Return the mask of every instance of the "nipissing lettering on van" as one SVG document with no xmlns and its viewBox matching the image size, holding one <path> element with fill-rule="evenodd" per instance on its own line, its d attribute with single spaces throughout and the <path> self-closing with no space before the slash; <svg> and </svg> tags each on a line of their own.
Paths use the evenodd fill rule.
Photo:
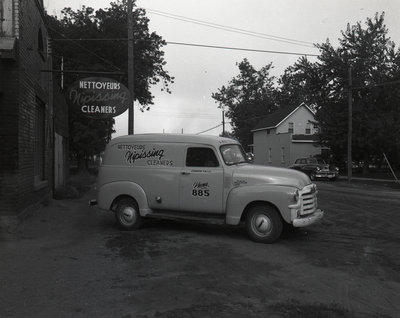
<svg viewBox="0 0 400 318">
<path fill-rule="evenodd" d="M 136 160 L 151 158 L 156 158 L 159 160 L 163 159 L 164 154 L 164 150 L 162 149 L 157 149 L 153 148 L 152 150 L 143 150 L 139 152 L 133 151 L 128 150 L 125 154 L 125 158 L 127 162 L 131 164 L 135 163 Z"/>
</svg>

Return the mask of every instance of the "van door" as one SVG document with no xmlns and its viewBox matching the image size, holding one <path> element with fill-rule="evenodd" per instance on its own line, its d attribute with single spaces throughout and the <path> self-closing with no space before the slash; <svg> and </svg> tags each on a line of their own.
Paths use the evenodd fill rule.
<svg viewBox="0 0 400 318">
<path fill-rule="evenodd" d="M 223 167 L 217 158 L 214 149 L 210 147 L 191 146 L 186 149 L 186 161 L 181 173 L 180 192 L 180 211 L 216 213 L 223 213 Z"/>
</svg>

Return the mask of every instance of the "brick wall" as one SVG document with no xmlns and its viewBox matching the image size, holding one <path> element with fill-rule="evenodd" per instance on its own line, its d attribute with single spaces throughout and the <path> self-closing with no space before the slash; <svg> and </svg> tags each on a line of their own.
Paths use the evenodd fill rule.
<svg viewBox="0 0 400 318">
<path fill-rule="evenodd" d="M 2 76 L 2 91 L 0 94 L 0 214 L 10 214 L 17 209 L 18 201 L 17 195 L 18 191 L 18 184 L 16 181 L 18 165 L 18 103 L 18 90 L 19 82 L 18 61 L 8 60 L 0 60 L 2 72 L 0 76 Z"/>
<path fill-rule="evenodd" d="M 6 168 L 0 168 L 0 215 L 17 215 L 29 206 L 45 199 L 51 196 L 53 177 L 53 109 L 51 73 L 40 72 L 51 68 L 51 59 L 46 56 L 47 38 L 47 31 L 44 25 L 42 8 L 39 0 L 19 1 L 19 29 L 18 60 L 13 63 L 3 60 L 3 70 L 7 69 L 7 81 L 3 81 L 4 91 L 1 101 L 0 111 L 3 115 L 1 121 L 5 128 L 0 130 L 0 138 L 8 141 L 0 145 L 0 152 L 9 151 L 14 155 L 13 159 L 7 158 L 1 158 Z M 44 180 L 35 181 L 34 174 L 35 142 L 37 138 L 36 127 L 38 100 L 44 102 L 45 112 L 45 124 Z M 40 51 L 39 38 L 39 27 L 42 35 L 44 52 Z"/>
<path fill-rule="evenodd" d="M 18 131 L 18 76 L 17 61 L 9 60 L 0 60 L 2 67 L 2 92 L 0 92 L 0 143 L 2 151 L 0 151 L 0 171 L 9 170 L 15 170 L 18 166 L 18 137 L 17 139 Z"/>
</svg>

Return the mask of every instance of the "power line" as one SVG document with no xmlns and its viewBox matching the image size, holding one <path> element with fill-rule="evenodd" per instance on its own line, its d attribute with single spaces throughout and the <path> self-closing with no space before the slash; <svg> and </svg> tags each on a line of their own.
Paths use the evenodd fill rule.
<svg viewBox="0 0 400 318">
<path fill-rule="evenodd" d="M 63 37 L 65 40 L 70 41 L 77 46 L 88 52 L 94 56 L 95 56 L 106 63 L 119 71 L 121 71 L 121 69 L 117 66 L 111 62 L 90 50 L 79 44 L 78 43 L 77 41 L 73 39 L 69 39 L 64 35 L 53 28 L 49 26 L 47 27 L 52 30 L 56 33 Z M 55 40 L 54 38 L 53 40 Z M 61 40 L 60 38 L 59 40 Z"/>
<path fill-rule="evenodd" d="M 222 123 L 216 126 L 200 132 L 195 135 L 197 135 L 210 131 L 219 127 L 222 126 Z"/>
<path fill-rule="evenodd" d="M 302 46 L 313 48 L 315 48 L 314 43 L 310 42 L 283 37 L 243 29 L 224 25 L 191 18 L 151 9 L 141 7 L 150 13 L 153 14 L 173 19 L 204 26 L 224 30 L 230 32 L 242 34 L 255 37 L 276 41 L 286 43 Z M 95 38 L 90 40 L 96 40 Z M 106 39 L 109 40 L 114 40 L 112 39 Z M 117 39 L 120 40 L 125 40 L 123 39 Z"/>
<path fill-rule="evenodd" d="M 49 73 L 54 73 L 81 74 L 87 74 L 106 75 L 126 75 L 126 73 L 122 72 L 115 72 L 103 71 L 77 70 L 59 70 L 51 69 L 49 70 L 40 70 L 40 72 Z"/>
<path fill-rule="evenodd" d="M 297 45 L 315 48 L 313 43 L 284 37 L 276 36 L 259 32 L 256 32 L 239 28 L 224 25 L 186 17 L 156 10 L 152 9 L 141 8 L 143 9 L 152 14 L 153 14 L 169 18 L 186 22 L 200 25 L 213 28 L 246 35 L 265 39 Z"/>
<path fill-rule="evenodd" d="M 156 116 L 154 117 L 161 116 L 171 116 L 175 118 L 181 118 L 194 119 L 192 118 L 199 119 L 214 120 L 218 119 L 218 117 L 211 114 L 192 113 L 188 113 L 182 112 L 184 113 L 172 112 L 161 112 L 157 111 L 157 113 L 146 113 L 146 116 Z"/>
<path fill-rule="evenodd" d="M 289 55 L 308 56 L 312 56 L 316 57 L 320 55 L 314 54 L 295 52 L 281 51 L 267 50 L 255 49 L 235 47 L 222 46 L 202 44 L 179 42 L 166 41 L 167 44 L 176 45 L 196 47 L 207 48 L 219 49 L 230 50 L 244 51 L 253 52 L 265 53 L 280 54 Z M 92 38 L 79 38 L 61 39 L 57 38 L 52 40 L 57 41 L 127 41 L 127 38 L 106 38 L 102 39 Z"/>
<path fill-rule="evenodd" d="M 212 45 L 196 44 L 192 43 L 174 42 L 166 42 L 169 44 L 187 46 L 199 47 L 208 48 L 220 49 L 233 50 L 245 51 L 254 52 L 268 53 L 281 54 L 291 55 L 312 56 L 320 56 L 316 54 L 301 53 L 293 52 L 280 51 L 266 50 L 253 49 L 243 48 L 234 47 L 218 46 Z"/>
<path fill-rule="evenodd" d="M 371 88 L 384 86 L 396 84 L 400 83 L 400 80 L 395 80 L 393 81 L 385 82 L 374 84 L 361 86 L 355 87 L 350 87 L 354 90 L 358 90 Z"/>
</svg>

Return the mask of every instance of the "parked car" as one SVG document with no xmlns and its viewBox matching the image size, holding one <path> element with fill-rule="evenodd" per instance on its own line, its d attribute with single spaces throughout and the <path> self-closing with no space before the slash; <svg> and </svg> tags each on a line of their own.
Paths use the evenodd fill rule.
<svg viewBox="0 0 400 318">
<path fill-rule="evenodd" d="M 255 165 L 249 163 L 241 145 L 235 140 L 219 137 L 209 136 L 156 134 L 121 136 L 110 141 L 106 148 L 97 181 L 97 200 L 92 200 L 91 205 L 97 204 L 101 209 L 114 211 L 118 223 L 122 229 L 134 229 L 140 226 L 141 220 L 145 218 L 179 219 L 235 225 L 243 222 L 251 239 L 258 242 L 271 243 L 278 239 L 281 234 L 283 226 L 287 224 L 293 227 L 302 227 L 310 225 L 321 219 L 324 213 L 317 206 L 317 188 L 304 173 L 287 169 Z"/>
<path fill-rule="evenodd" d="M 336 180 L 339 174 L 339 168 L 332 165 L 327 164 L 323 159 L 311 157 L 306 158 L 300 158 L 296 159 L 294 164 L 289 168 L 304 172 L 309 176 L 311 180 L 323 179 Z"/>
</svg>

